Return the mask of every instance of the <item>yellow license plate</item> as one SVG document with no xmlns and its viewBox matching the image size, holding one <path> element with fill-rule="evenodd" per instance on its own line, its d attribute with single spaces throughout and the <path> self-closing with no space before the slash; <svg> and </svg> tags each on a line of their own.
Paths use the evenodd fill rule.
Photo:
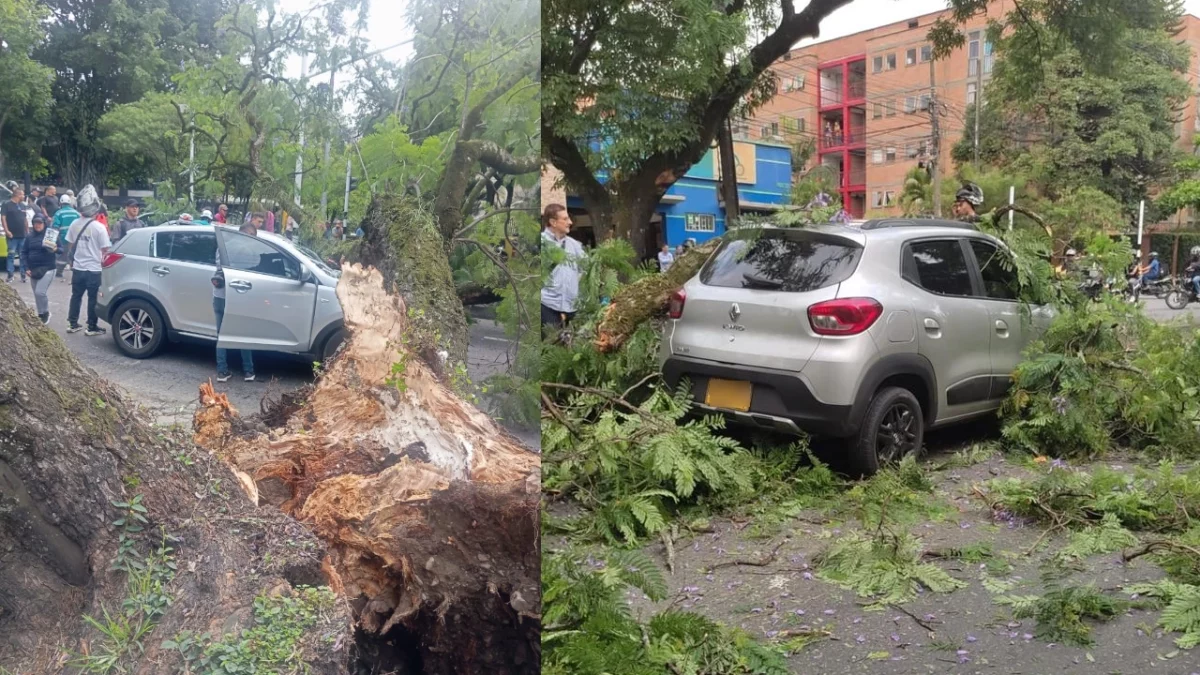
<svg viewBox="0 0 1200 675">
<path fill-rule="evenodd" d="M 748 411 L 751 403 L 752 393 L 752 386 L 750 382 L 715 379 L 709 379 L 704 402 L 709 406 L 744 411 Z"/>
</svg>

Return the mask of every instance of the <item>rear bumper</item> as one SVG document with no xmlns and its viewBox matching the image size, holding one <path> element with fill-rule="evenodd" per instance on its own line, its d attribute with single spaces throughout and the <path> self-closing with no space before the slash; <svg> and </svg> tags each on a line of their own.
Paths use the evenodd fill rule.
<svg viewBox="0 0 1200 675">
<path fill-rule="evenodd" d="M 691 392 L 697 408 L 722 414 L 732 421 L 743 424 L 789 432 L 802 431 L 819 435 L 838 437 L 851 436 L 855 431 L 852 405 L 832 405 L 818 401 L 804 380 L 794 372 L 744 366 L 735 366 L 672 356 L 663 361 L 662 372 L 666 383 L 674 389 L 684 378 L 691 382 Z M 752 382 L 753 388 L 750 408 L 747 412 L 713 408 L 704 404 L 708 381 L 713 378 Z"/>
</svg>

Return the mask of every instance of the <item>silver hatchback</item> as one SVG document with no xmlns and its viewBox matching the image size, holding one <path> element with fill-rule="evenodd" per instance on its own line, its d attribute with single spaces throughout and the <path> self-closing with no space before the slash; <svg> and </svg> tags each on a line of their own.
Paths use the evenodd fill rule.
<svg viewBox="0 0 1200 675">
<path fill-rule="evenodd" d="M 104 261 L 98 303 L 99 316 L 111 325 L 114 342 L 125 355 L 141 359 L 153 356 L 170 340 L 196 340 L 214 343 L 224 348 L 270 351 L 296 355 L 312 360 L 322 360 L 335 352 L 345 338 L 342 310 L 336 295 L 339 273 L 326 265 L 313 253 L 267 231 L 250 237 L 229 226 L 171 225 L 134 230 L 116 244 Z M 216 269 L 216 253 L 219 248 L 226 282 L 226 305 L 221 331 L 217 335 L 211 279 Z"/>
<path fill-rule="evenodd" d="M 852 463 L 866 473 L 921 447 L 925 430 L 994 413 L 1011 385 L 1011 376 L 1028 342 L 1050 322 L 1051 310 L 1019 302 L 1019 282 L 1008 251 L 1001 241 L 954 221 L 891 219 L 869 221 L 858 227 L 831 225 L 800 229 L 760 228 L 731 234 L 699 272 L 671 299 L 670 322 L 663 337 L 660 357 L 664 377 L 671 387 L 688 380 L 698 408 L 723 414 L 735 422 L 793 432 L 802 431 L 847 439 Z"/>
</svg>

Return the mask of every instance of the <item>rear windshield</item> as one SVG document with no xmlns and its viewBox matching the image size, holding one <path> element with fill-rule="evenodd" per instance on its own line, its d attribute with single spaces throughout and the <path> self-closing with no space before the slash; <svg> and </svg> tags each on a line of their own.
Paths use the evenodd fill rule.
<svg viewBox="0 0 1200 675">
<path fill-rule="evenodd" d="M 708 286 L 767 289 L 789 292 L 806 292 L 837 284 L 850 277 L 856 268 L 863 248 L 856 242 L 834 235 L 803 230 L 753 230 L 726 241 L 700 271 L 700 281 Z"/>
</svg>

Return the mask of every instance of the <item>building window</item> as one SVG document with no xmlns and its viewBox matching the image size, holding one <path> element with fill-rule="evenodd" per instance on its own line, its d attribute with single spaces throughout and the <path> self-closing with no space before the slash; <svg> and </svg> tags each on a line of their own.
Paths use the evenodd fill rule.
<svg viewBox="0 0 1200 675">
<path fill-rule="evenodd" d="M 928 154 L 928 147 L 929 141 L 925 140 L 921 140 L 918 144 L 918 150 L 920 156 L 924 156 Z"/>
<path fill-rule="evenodd" d="M 883 192 L 879 191 L 875 191 L 873 194 L 873 206 L 876 208 L 881 208 L 884 203 L 884 196 Z"/>
<path fill-rule="evenodd" d="M 908 143 L 906 146 L 906 151 L 905 153 L 907 158 L 914 158 L 918 156 L 918 150 L 916 144 L 912 143 Z"/>
<path fill-rule="evenodd" d="M 685 231 L 689 232 L 710 233 L 715 233 L 715 218 L 714 214 L 688 213 L 685 216 Z"/>
<path fill-rule="evenodd" d="M 883 149 L 874 149 L 872 155 L 872 160 L 874 164 L 883 164 Z"/>
<path fill-rule="evenodd" d="M 890 206 L 894 205 L 895 201 L 895 191 L 885 191 L 884 196 L 884 206 Z"/>
<path fill-rule="evenodd" d="M 967 84 L 967 104 L 973 104 L 976 102 L 977 94 L 977 84 L 973 82 Z"/>
<path fill-rule="evenodd" d="M 914 66 L 917 62 L 917 51 L 915 48 L 911 48 L 906 51 L 906 66 Z"/>
<path fill-rule="evenodd" d="M 978 74 L 980 53 L 980 31 L 971 31 L 968 36 L 969 40 L 968 45 L 968 75 L 975 78 Z"/>
<path fill-rule="evenodd" d="M 883 56 L 876 56 L 873 60 L 873 72 L 878 73 L 882 72 L 883 68 Z"/>
<path fill-rule="evenodd" d="M 801 118 L 782 116 L 781 119 L 783 130 L 789 133 L 803 133 L 805 130 L 805 120 Z"/>
<path fill-rule="evenodd" d="M 883 104 L 876 102 L 873 107 L 873 118 L 878 119 L 883 116 Z"/>
<path fill-rule="evenodd" d="M 929 45 L 925 45 L 921 47 L 920 58 L 921 62 L 927 62 L 932 60 L 932 47 Z"/>
<path fill-rule="evenodd" d="M 886 115 L 889 117 L 895 116 L 897 111 L 897 106 L 896 101 L 897 100 L 893 99 L 886 102 Z"/>
<path fill-rule="evenodd" d="M 886 156 L 887 162 L 891 163 L 895 161 L 897 152 L 895 147 L 886 147 Z"/>
<path fill-rule="evenodd" d="M 803 91 L 805 84 L 805 78 L 803 74 L 798 76 L 794 76 L 782 82 L 784 92 Z"/>
<path fill-rule="evenodd" d="M 919 20 L 917 19 L 910 19 L 908 22 L 908 28 L 911 29 L 917 28 L 919 25 Z"/>
<path fill-rule="evenodd" d="M 920 98 L 920 111 L 928 111 L 930 107 L 931 103 L 931 98 L 929 94 L 923 94 Z"/>
<path fill-rule="evenodd" d="M 985 41 L 984 46 L 984 55 L 983 70 L 984 74 L 991 74 L 994 59 L 993 52 L 993 44 Z"/>
<path fill-rule="evenodd" d="M 897 60 L 896 59 L 896 55 L 893 53 L 886 55 L 887 70 L 891 71 L 896 69 Z"/>
<path fill-rule="evenodd" d="M 749 135 L 749 124 L 747 119 L 739 117 L 732 122 L 732 133 L 735 135 Z"/>
<path fill-rule="evenodd" d="M 911 96 L 905 98 L 905 112 L 910 114 L 916 112 L 917 98 Z"/>
</svg>

